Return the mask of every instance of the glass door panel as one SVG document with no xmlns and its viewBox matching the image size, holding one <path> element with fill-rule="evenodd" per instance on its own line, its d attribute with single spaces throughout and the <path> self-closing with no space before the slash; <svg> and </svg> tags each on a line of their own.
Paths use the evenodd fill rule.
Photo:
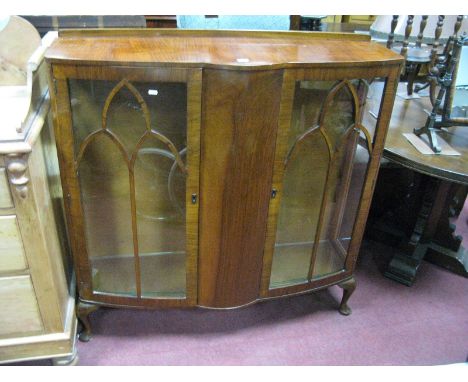
<svg viewBox="0 0 468 382">
<path fill-rule="evenodd" d="M 69 80 L 70 96 L 75 143 L 76 165 L 79 180 L 88 254 L 91 264 L 93 291 L 103 293 L 148 298 L 186 298 L 186 224 L 185 201 L 187 170 L 186 166 L 187 126 L 187 83 L 155 83 L 131 82 L 124 79 L 120 82 L 77 80 Z"/>
<path fill-rule="evenodd" d="M 328 168 L 329 158 L 328 148 L 320 133 L 317 129 L 296 144 L 287 161 L 280 209 L 276 235 L 276 241 L 271 276 L 271 285 L 277 286 L 306 282 L 313 248 L 313 240 L 317 227 L 325 184 L 326 174 Z"/>
<path fill-rule="evenodd" d="M 320 232 L 318 232 L 319 238 L 319 242 L 315 256 L 315 262 L 313 268 L 313 278 L 318 277 L 337 272 L 344 268 L 344 264 L 346 256 L 346 251 L 339 244 L 337 237 L 339 231 L 340 219 L 341 215 L 346 208 L 346 195 L 347 183 L 350 179 L 350 169 L 349 162 L 354 154 L 356 143 L 356 135 L 355 130 L 351 129 L 346 132 L 344 137 L 340 137 L 341 145 L 335 153 L 330 169 L 329 178 L 327 184 L 326 199 L 323 208 L 323 217 Z"/>
<path fill-rule="evenodd" d="M 182 169 L 178 165 L 173 155 L 162 142 L 154 138 L 150 138 L 140 148 L 134 165 L 135 177 L 136 212 L 138 232 L 138 246 L 141 268 L 142 290 L 142 297 L 174 296 L 185 298 L 186 277 L 185 266 L 185 249 L 186 245 L 185 234 L 185 187 L 186 179 Z M 185 154 L 185 148 L 181 156 Z"/>
<path fill-rule="evenodd" d="M 359 122 L 362 106 L 366 101 L 366 83 L 360 80 L 350 81 L 296 81 L 291 123 L 288 139 L 288 149 L 284 164 L 283 184 L 277 225 L 270 280 L 270 288 L 275 288 L 306 283 L 314 278 L 318 278 L 338 272 L 344 269 L 351 234 L 358 207 L 369 158 L 367 140 L 367 135 L 361 131 L 362 127 Z"/>
<path fill-rule="evenodd" d="M 80 160 L 78 170 L 85 227 L 86 242 L 92 269 L 93 286 L 94 292 L 109 293 L 120 295 L 136 296 L 136 286 L 131 214 L 130 193 L 128 167 L 122 153 L 112 140 L 104 134 L 99 134 L 89 143 Z"/>
<path fill-rule="evenodd" d="M 125 86 L 116 85 L 106 96 L 108 104 L 103 107 L 102 113 L 108 117 L 104 119 L 106 129 L 116 136 L 122 144 L 128 156 L 132 154 L 141 137 L 146 131 L 146 127 L 145 114 L 142 106 L 139 101 L 131 91 Z M 111 92 L 115 92 L 114 96 L 110 98 Z M 108 99 L 111 99 L 110 104 Z"/>
<path fill-rule="evenodd" d="M 118 83 L 110 81 L 100 81 L 84 80 L 68 79 L 71 111 L 73 130 L 74 148 L 75 155 L 78 155 L 80 147 L 87 136 L 101 128 L 102 120 L 102 112 L 107 96 Z"/>
<path fill-rule="evenodd" d="M 339 230 L 339 234 L 338 238 L 345 251 L 348 251 L 355 220 L 356 219 L 361 195 L 363 190 L 367 170 L 367 166 L 370 160 L 369 152 L 362 141 L 356 148 L 353 160 L 352 173 L 345 204 L 346 208 L 342 212 L 341 220 L 338 224 Z M 359 140 L 363 139 L 362 134 Z"/>
</svg>

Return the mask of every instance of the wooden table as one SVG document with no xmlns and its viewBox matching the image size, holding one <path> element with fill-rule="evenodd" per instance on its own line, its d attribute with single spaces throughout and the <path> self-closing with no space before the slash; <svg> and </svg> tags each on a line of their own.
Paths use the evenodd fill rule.
<svg viewBox="0 0 468 382">
<path fill-rule="evenodd" d="M 462 209 L 468 183 L 468 127 L 454 127 L 443 130 L 437 134 L 459 152 L 461 156 L 423 155 L 408 142 L 402 133 L 411 133 L 413 129 L 424 125 L 427 117 L 425 110 L 432 110 L 428 96 L 419 99 L 405 100 L 397 96 L 395 102 L 383 156 L 387 160 L 382 166 L 367 229 L 368 237 L 379 238 L 398 246 L 400 250 L 391 260 L 385 273 L 386 276 L 409 286 L 413 284 L 419 264 L 423 258 L 468 278 L 468 256 L 461 244 L 461 238 L 454 235 L 455 227 L 448 221 Z M 378 101 L 377 90 L 369 101 L 368 110 L 377 110 Z M 369 125 L 372 121 L 371 114 L 367 110 L 365 118 Z M 376 83 L 373 87 L 378 88 L 382 84 Z M 400 84 L 403 91 L 405 84 Z"/>
</svg>

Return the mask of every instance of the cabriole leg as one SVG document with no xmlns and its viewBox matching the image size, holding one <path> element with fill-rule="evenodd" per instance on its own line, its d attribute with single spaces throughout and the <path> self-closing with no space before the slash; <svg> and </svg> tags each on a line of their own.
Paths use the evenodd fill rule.
<svg viewBox="0 0 468 382">
<path fill-rule="evenodd" d="M 354 291 L 356 287 L 356 282 L 354 278 L 354 277 L 350 279 L 339 284 L 338 284 L 343 290 L 343 295 L 339 309 L 339 312 L 343 315 L 350 315 L 352 311 L 347 304 L 348 301 L 350 297 Z"/>
<path fill-rule="evenodd" d="M 79 334 L 79 340 L 83 342 L 88 342 L 91 338 L 91 325 L 89 319 L 89 314 L 95 311 L 99 308 L 97 305 L 90 304 L 79 301 L 77 305 L 77 318 L 81 323 L 83 327 Z"/>
</svg>

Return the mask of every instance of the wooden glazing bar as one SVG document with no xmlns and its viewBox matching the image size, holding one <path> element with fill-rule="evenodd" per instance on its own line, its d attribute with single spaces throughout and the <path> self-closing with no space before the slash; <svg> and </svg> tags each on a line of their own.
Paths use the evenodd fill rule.
<svg viewBox="0 0 468 382">
<path fill-rule="evenodd" d="M 341 242 L 338 238 L 332 238 L 330 241 L 334 248 L 343 258 L 343 259 L 347 256 L 347 252 L 345 248 L 343 246 Z"/>
<path fill-rule="evenodd" d="M 343 81 L 350 92 L 353 99 L 353 109 L 354 113 L 353 118 L 353 123 L 357 123 L 360 119 L 361 114 L 360 105 L 360 101 L 355 86 L 348 80 Z"/>
<path fill-rule="evenodd" d="M 128 89 L 137 100 L 137 101 L 141 107 L 143 112 L 147 130 L 151 130 L 150 123 L 150 114 L 146 103 L 139 92 L 128 80 L 124 78 L 113 88 L 106 99 L 105 104 L 103 108 L 102 115 L 102 129 L 107 130 L 107 120 L 108 110 L 116 94 L 124 87 Z"/>
<path fill-rule="evenodd" d="M 77 157 L 75 161 L 75 168 L 79 169 L 78 168 L 85 151 L 89 144 L 95 137 L 95 136 L 103 134 L 103 130 L 96 130 L 90 134 L 84 139 L 79 148 Z"/>
<path fill-rule="evenodd" d="M 286 157 L 284 164 L 284 169 L 286 172 L 287 166 L 289 162 L 293 156 L 293 154 L 295 151 L 296 146 L 306 139 L 307 137 L 320 129 L 319 125 L 316 125 L 309 129 L 297 138 L 291 147 Z"/>
<path fill-rule="evenodd" d="M 89 144 L 99 135 L 103 135 L 109 137 L 113 143 L 117 146 L 123 157 L 128 167 L 129 165 L 129 159 L 128 154 L 125 149 L 121 141 L 109 130 L 105 130 L 101 129 L 93 132 L 87 136 L 81 145 L 78 154 L 78 156 L 75 162 L 75 166 L 78 172 L 79 166 L 85 151 Z"/>
<path fill-rule="evenodd" d="M 320 242 L 320 238 L 322 230 L 323 222 L 324 217 L 328 200 L 328 190 L 332 169 L 333 169 L 332 164 L 335 157 L 334 153 L 332 153 L 329 141 L 326 137 L 326 135 L 321 127 L 319 131 L 321 132 L 327 144 L 329 151 L 329 156 L 327 173 L 321 200 L 321 204 L 318 221 L 315 234 L 314 244 L 312 249 L 311 256 L 308 273 L 307 280 L 311 280 L 313 273 L 318 249 Z"/>
<path fill-rule="evenodd" d="M 155 137 L 163 143 L 167 145 L 170 151 L 174 156 L 177 164 L 181 171 L 185 174 L 187 173 L 187 169 L 182 160 L 180 154 L 177 150 L 174 144 L 166 137 L 162 134 L 154 130 L 150 130 L 150 134 Z"/>
<path fill-rule="evenodd" d="M 340 199 L 337 203 L 338 207 L 336 209 L 338 213 L 333 220 L 332 227 L 332 240 L 338 239 L 339 232 L 344 214 L 345 210 L 345 203 L 346 203 L 351 183 L 351 179 L 354 166 L 354 159 L 359 133 L 356 129 L 355 125 L 359 120 L 361 116 L 360 103 L 355 87 L 349 81 L 345 81 L 346 85 L 350 91 L 353 99 L 353 108 L 354 112 L 353 121 L 354 126 L 350 127 L 344 135 L 344 142 L 341 149 L 347 150 L 345 162 L 345 170 L 343 191 L 340 194 Z M 353 134 L 351 145 L 346 148 L 348 137 L 349 134 Z"/>
<path fill-rule="evenodd" d="M 353 228 L 352 235 L 352 239 L 349 245 L 348 254 L 345 266 L 347 271 L 353 271 L 358 253 L 361 244 L 367 218 L 380 165 L 380 161 L 385 143 L 385 139 L 389 125 L 391 115 L 391 111 L 395 96 L 399 80 L 399 75 L 401 68 L 397 66 L 391 72 L 386 80 L 380 106 L 378 119 L 375 132 L 373 144 L 373 148 L 367 170 L 361 198 L 359 203 L 358 212 Z"/>
<path fill-rule="evenodd" d="M 346 87 L 350 88 L 349 81 L 345 80 L 336 84 L 329 92 L 322 106 L 318 121 L 320 127 L 319 129 L 326 142 L 329 153 L 329 159 L 327 173 L 322 196 L 322 201 L 320 209 L 319 217 L 316 229 L 314 243 L 312 250 L 307 279 L 310 281 L 312 279 L 319 245 L 323 227 L 323 221 L 328 201 L 328 191 L 331 173 L 333 169 L 332 165 L 336 157 L 337 150 L 332 148 L 328 137 L 323 127 L 324 119 L 327 114 L 329 107 L 335 96 L 341 88 Z M 354 119 L 358 110 L 355 107 L 354 112 Z"/>
<path fill-rule="evenodd" d="M 327 114 L 328 109 L 336 94 L 343 88 L 347 88 L 350 92 L 354 102 L 353 109 L 353 120 L 356 121 L 359 114 L 359 100 L 353 85 L 347 80 L 342 80 L 337 83 L 329 92 L 322 106 L 319 117 L 318 121 L 318 125 L 322 127 L 323 125 L 324 119 Z"/>
<path fill-rule="evenodd" d="M 130 197 L 131 211 L 132 234 L 134 253 L 134 263 L 136 286 L 137 298 L 140 299 L 141 297 L 141 268 L 139 254 L 138 231 L 137 223 L 136 210 L 135 185 L 134 169 L 133 165 L 129 170 Z"/>
<path fill-rule="evenodd" d="M 143 110 L 145 118 L 146 129 L 147 131 L 139 140 L 136 147 L 133 152 L 128 164 L 129 176 L 130 197 L 131 213 L 132 236 L 134 252 L 134 264 L 137 298 L 141 300 L 141 291 L 142 287 L 141 276 L 141 266 L 139 254 L 138 229 L 137 223 L 136 210 L 135 182 L 134 167 L 135 161 L 140 147 L 144 141 L 148 133 L 151 129 L 150 122 L 150 117 L 146 102 L 145 102 L 136 88 L 125 80 L 121 81 L 122 86 L 117 85 L 113 90 L 108 98 L 112 99 L 117 92 L 113 92 L 117 88 L 118 90 L 125 85 L 137 99 Z M 104 115 L 103 111 L 103 124 L 107 119 L 107 109 Z M 106 99 L 106 105 L 108 105 Z"/>
<path fill-rule="evenodd" d="M 354 161 L 359 134 L 355 127 L 349 129 L 345 136 L 343 145 L 346 152 L 345 158 L 344 181 L 339 184 L 341 190 L 339 196 L 335 210 L 336 212 L 332 221 L 332 230 L 331 239 L 335 240 L 339 239 L 339 234 L 345 210 L 345 207 L 350 189 L 354 165 Z M 346 142 L 349 138 L 348 135 L 352 135 L 350 142 Z"/>
<path fill-rule="evenodd" d="M 357 129 L 363 132 L 365 137 L 366 146 L 369 153 L 370 154 L 372 154 L 373 149 L 372 144 L 372 139 L 370 134 L 368 130 L 363 125 L 359 123 L 358 125 L 357 123 Z"/>
</svg>

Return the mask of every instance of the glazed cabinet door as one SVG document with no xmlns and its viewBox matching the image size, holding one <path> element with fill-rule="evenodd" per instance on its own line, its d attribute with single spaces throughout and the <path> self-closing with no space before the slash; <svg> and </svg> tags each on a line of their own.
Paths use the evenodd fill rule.
<svg viewBox="0 0 468 382">
<path fill-rule="evenodd" d="M 362 203 L 366 181 L 372 182 L 369 166 L 372 157 L 374 128 L 366 128 L 361 122 L 367 94 L 372 78 L 359 77 L 344 79 L 339 78 L 340 73 L 331 71 L 327 78 L 322 74 L 315 80 L 312 74 L 291 72 L 285 74 L 278 132 L 272 195 L 270 202 L 267 234 L 262 279 L 262 295 L 266 297 L 296 292 L 330 284 L 351 276 L 359 245 L 351 245 L 356 232 L 364 227 L 355 224 L 359 212 L 368 208 L 367 201 Z"/>
<path fill-rule="evenodd" d="M 81 300 L 112 304 L 139 306 L 162 305 L 175 306 L 194 305 L 196 301 L 198 233 L 198 192 L 201 70 L 185 69 L 108 67 L 104 68 L 80 67 L 52 67 L 56 88 L 56 132 L 62 178 L 67 196 L 67 214 Z"/>
</svg>

